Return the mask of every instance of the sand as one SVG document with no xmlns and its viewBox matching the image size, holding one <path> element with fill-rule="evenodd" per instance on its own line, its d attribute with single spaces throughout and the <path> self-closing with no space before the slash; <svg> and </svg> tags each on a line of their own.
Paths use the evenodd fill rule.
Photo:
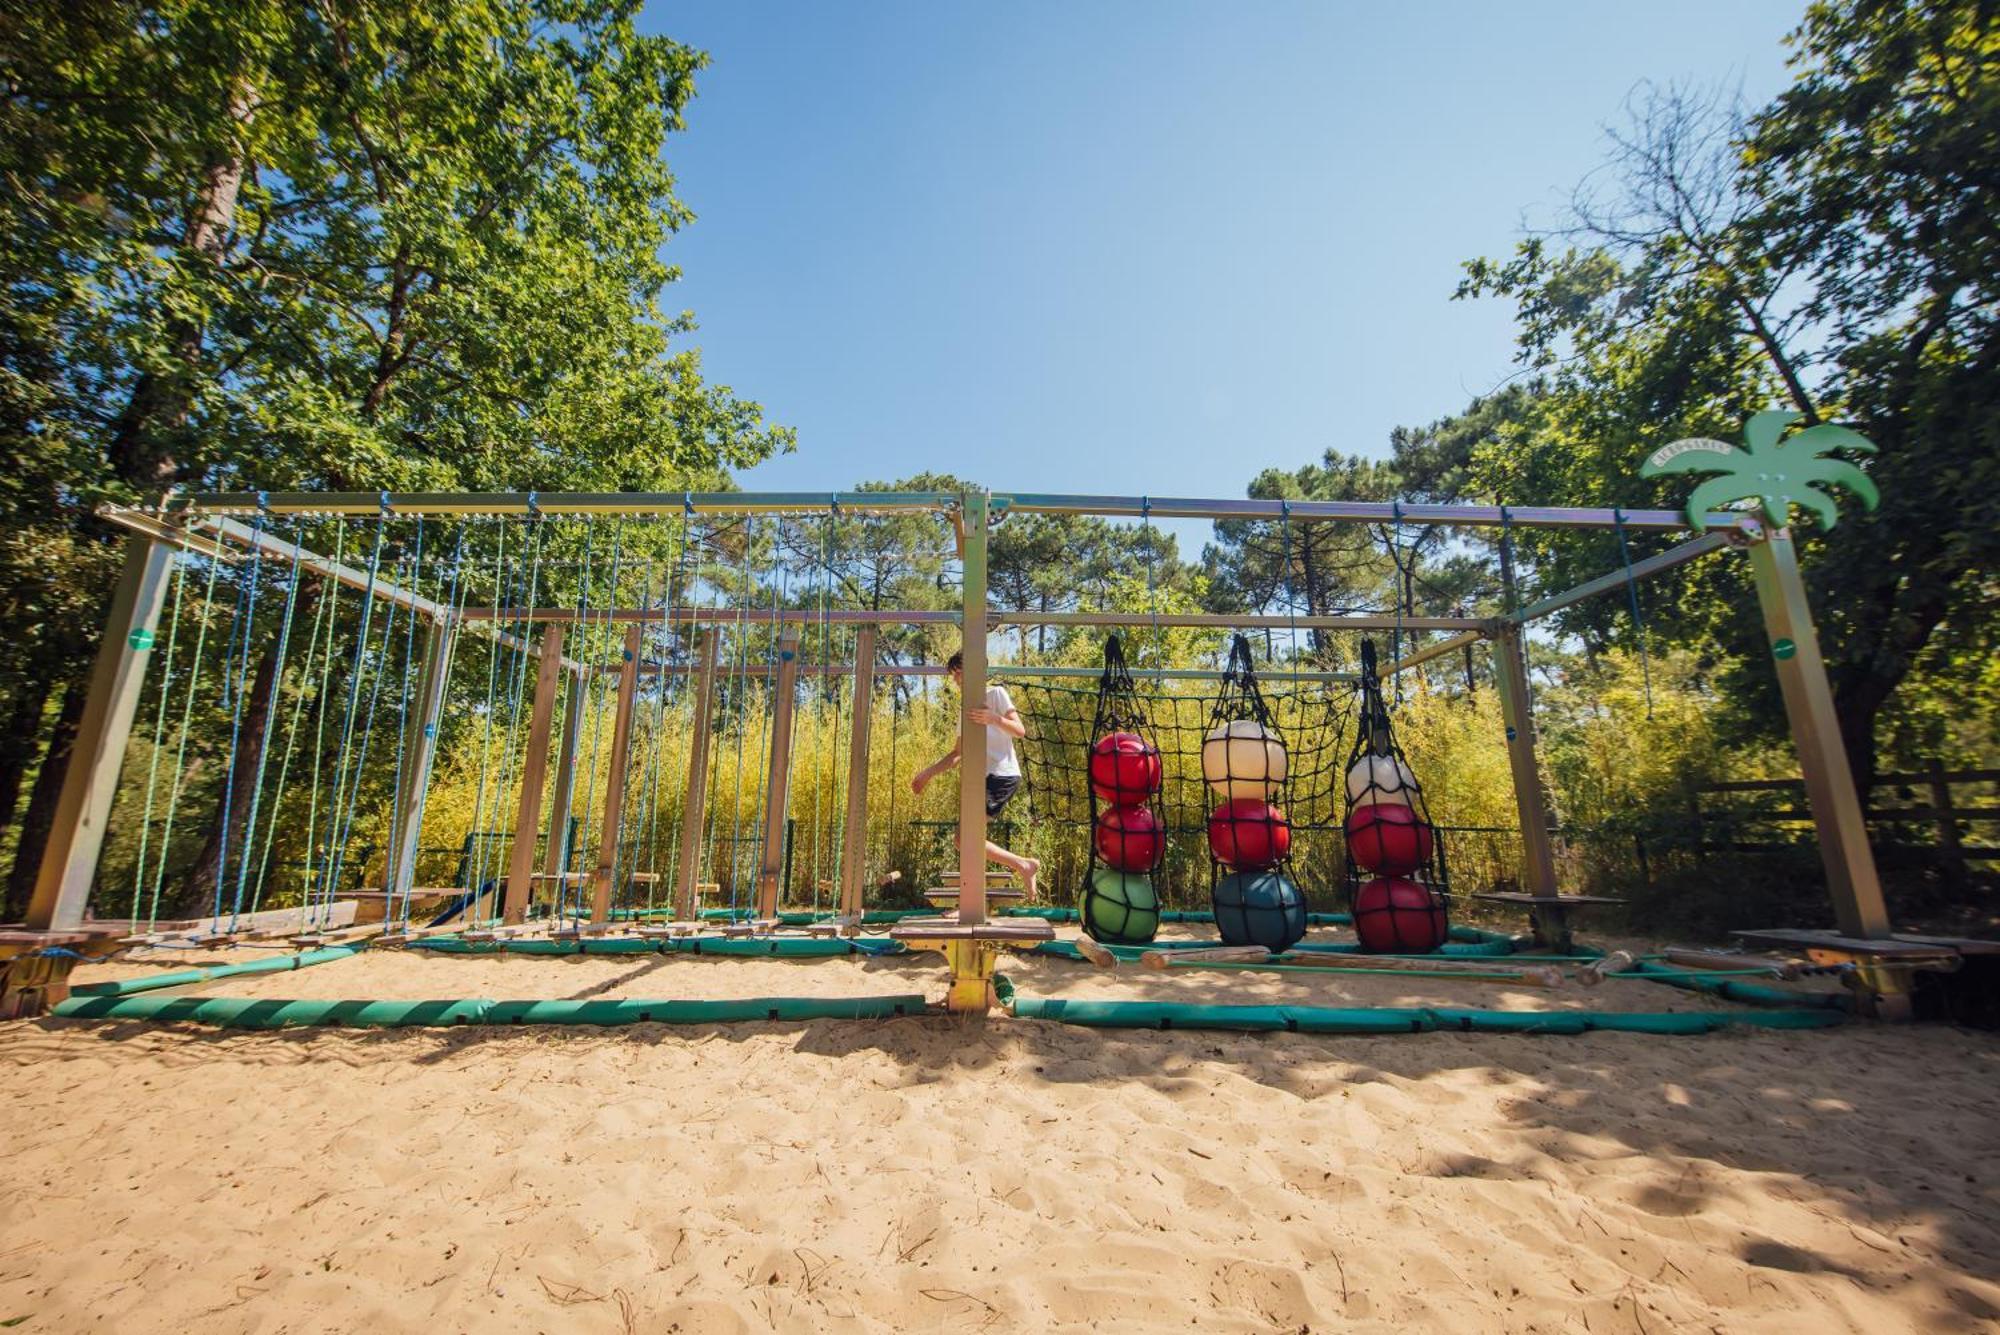
<svg viewBox="0 0 2000 1335">
<path fill-rule="evenodd" d="M 685 1028 L 234 1032 L 195 1027 L 45 1020 L 0 1024 L 9 1153 L 0 1163 L 0 1320 L 21 1331 L 511 1331 L 954 1330 L 1937 1331 L 1994 1329 L 2000 1321 L 2000 1041 L 1935 1027 L 1727 1033 L 1698 1038 L 1430 1034 L 1385 1038 L 1099 1031 L 1023 1021 L 915 1019 Z M 822 961 L 422 957 L 381 951 L 317 968 L 206 986 L 208 995 L 279 997 L 938 995 L 942 973 L 928 958 Z M 1561 992 L 1395 978 L 1105 974 L 1056 960 L 1017 960 L 1006 967 L 1026 995 L 1708 1010 L 1708 999 L 1640 983 Z M 160 962 L 117 962 L 80 978 L 157 971 Z"/>
</svg>

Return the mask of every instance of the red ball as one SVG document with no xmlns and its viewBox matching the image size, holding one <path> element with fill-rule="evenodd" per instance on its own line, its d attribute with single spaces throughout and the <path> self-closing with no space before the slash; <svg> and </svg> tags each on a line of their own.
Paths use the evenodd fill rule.
<svg viewBox="0 0 2000 1335">
<path fill-rule="evenodd" d="M 1291 838 L 1289 822 L 1281 809 L 1255 798 L 1237 798 L 1221 804 L 1211 812 L 1208 822 L 1208 836 L 1212 853 L 1217 861 L 1236 869 L 1264 869 L 1274 865 L 1288 854 Z"/>
<path fill-rule="evenodd" d="M 1410 954 L 1434 952 L 1447 940 L 1448 923 L 1444 898 L 1418 882 L 1400 878 L 1379 878 L 1364 883 L 1355 894 L 1352 919 L 1362 947 L 1367 952 Z"/>
<path fill-rule="evenodd" d="M 1133 732 L 1116 732 L 1099 739 L 1092 747 L 1089 762 L 1090 783 L 1099 800 L 1117 806 L 1137 806 L 1158 791 L 1162 780 L 1162 764 L 1160 754 L 1152 744 Z"/>
<path fill-rule="evenodd" d="M 1405 876 L 1423 866 L 1431 856 L 1434 839 L 1433 830 L 1407 805 L 1396 803 L 1371 803 L 1353 808 L 1345 823 L 1349 851 L 1355 863 L 1364 870 L 1386 876 Z"/>
<path fill-rule="evenodd" d="M 1143 873 L 1151 871 L 1157 864 L 1164 847 L 1164 829 L 1160 820 L 1149 807 L 1133 805 L 1109 807 L 1099 815 L 1095 829 L 1095 845 L 1099 858 L 1114 870 L 1127 873 Z"/>
</svg>

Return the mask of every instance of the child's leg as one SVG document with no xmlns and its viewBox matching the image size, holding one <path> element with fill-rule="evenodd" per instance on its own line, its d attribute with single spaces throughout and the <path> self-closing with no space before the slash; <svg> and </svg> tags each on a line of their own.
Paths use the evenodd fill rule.
<svg viewBox="0 0 2000 1335">
<path fill-rule="evenodd" d="M 984 846 L 987 860 L 1004 865 L 1021 877 L 1024 891 L 1028 900 L 1033 903 L 1038 893 L 1037 877 L 1041 866 L 1040 860 L 1019 855 L 989 840 Z"/>
</svg>

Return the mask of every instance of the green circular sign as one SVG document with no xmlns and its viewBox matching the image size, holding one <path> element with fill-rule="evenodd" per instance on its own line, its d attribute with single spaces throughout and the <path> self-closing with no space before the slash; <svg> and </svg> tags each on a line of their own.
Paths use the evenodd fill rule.
<svg viewBox="0 0 2000 1335">
<path fill-rule="evenodd" d="M 134 651 L 145 651 L 151 648 L 155 641 L 155 635 L 153 629 L 141 627 L 132 631 L 128 637 L 128 643 Z"/>
<path fill-rule="evenodd" d="M 1795 656 L 1797 649 L 1795 642 L 1788 638 L 1780 638 L 1773 642 L 1772 648 L 1774 657 L 1780 660 L 1789 660 Z"/>
</svg>

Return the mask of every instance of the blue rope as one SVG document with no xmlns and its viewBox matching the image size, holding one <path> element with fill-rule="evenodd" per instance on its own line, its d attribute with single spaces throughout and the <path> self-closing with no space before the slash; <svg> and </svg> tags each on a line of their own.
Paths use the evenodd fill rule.
<svg viewBox="0 0 2000 1335">
<path fill-rule="evenodd" d="M 230 674 L 226 664 L 224 674 L 224 704 L 232 713 L 228 764 L 225 773 L 223 803 L 219 814 L 220 824 L 212 902 L 212 916 L 220 918 L 223 886 L 225 877 L 242 718 L 242 709 L 251 654 L 251 633 L 258 591 L 262 550 L 260 541 L 265 515 L 260 512 L 253 526 L 251 569 L 239 587 L 236 616 L 241 630 L 241 663 L 233 696 L 229 686 Z M 238 625 L 231 625 L 231 656 L 236 654 Z"/>
</svg>

